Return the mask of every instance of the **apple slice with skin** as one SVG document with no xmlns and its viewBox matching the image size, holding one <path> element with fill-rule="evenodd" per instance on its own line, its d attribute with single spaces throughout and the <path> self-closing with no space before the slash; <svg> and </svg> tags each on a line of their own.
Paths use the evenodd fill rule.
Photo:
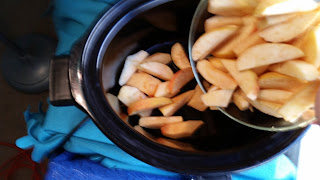
<svg viewBox="0 0 320 180">
<path fill-rule="evenodd" d="M 311 64 L 304 61 L 298 60 L 291 60 L 281 63 L 275 64 L 269 67 L 269 70 L 283 74 L 297 78 L 302 80 L 311 81 L 315 80 L 318 78 L 319 74 L 318 70 Z"/>
<path fill-rule="evenodd" d="M 316 9 L 318 6 L 316 2 L 312 0 L 306 0 L 300 1 L 302 0 L 268 0 L 264 1 L 260 1 L 260 2 L 257 6 L 254 13 L 255 16 L 265 16 L 276 15 L 293 13 L 306 11 L 310 11 Z"/>
<path fill-rule="evenodd" d="M 121 110 L 118 98 L 112 94 L 111 93 L 107 93 L 105 94 L 106 96 L 107 101 L 108 99 L 109 104 L 113 110 L 119 117 L 121 119 L 126 123 L 128 123 L 128 115 L 127 115 L 121 111 Z"/>
<path fill-rule="evenodd" d="M 192 48 L 192 58 L 195 62 L 202 59 L 209 55 L 210 51 L 211 52 L 221 43 L 236 32 L 238 28 L 238 26 L 233 25 L 230 25 L 218 28 L 217 28 L 203 34 L 197 39 Z"/>
<path fill-rule="evenodd" d="M 209 0 L 208 3 L 208 12 L 214 14 L 226 16 L 242 16 L 247 15 L 253 13 L 256 3 L 255 1 L 245 0 Z"/>
<path fill-rule="evenodd" d="M 231 100 L 233 92 L 233 90 L 214 90 L 202 95 L 201 94 L 201 99 L 203 103 L 207 106 L 212 106 L 227 107 L 229 104 Z"/>
<path fill-rule="evenodd" d="M 184 86 L 193 79 L 194 79 L 194 75 L 191 68 L 184 68 L 186 69 L 182 69 L 176 72 L 169 82 L 169 83 L 168 87 L 171 94 L 178 94 L 176 93 L 180 92 L 181 88 Z"/>
<path fill-rule="evenodd" d="M 320 25 L 318 25 L 310 29 L 310 31 L 308 31 L 302 43 L 301 48 L 305 54 L 304 60 L 307 62 L 311 63 L 313 65 L 317 68 L 319 68 L 320 64 Z"/>
<path fill-rule="evenodd" d="M 236 55 L 238 56 L 246 50 L 251 47 L 259 44 L 266 43 L 266 41 L 262 38 L 259 36 L 259 32 L 257 31 L 255 32 L 248 37 L 247 36 L 246 40 L 241 42 L 241 45 L 235 46 L 233 50 Z"/>
<path fill-rule="evenodd" d="M 192 146 L 191 144 L 185 143 L 178 141 L 170 139 L 164 138 L 157 138 L 156 141 L 161 144 L 172 148 L 181 150 L 186 151 L 196 151 Z"/>
<path fill-rule="evenodd" d="M 241 54 L 240 55 L 237 60 L 237 66 L 239 71 L 240 71 L 253 68 L 270 64 L 274 64 L 280 62 L 293 59 L 296 59 L 304 56 L 304 55 L 303 51 L 296 47 L 288 44 L 278 43 L 263 43 L 265 44 L 260 44 L 252 47 L 248 49 Z"/>
<path fill-rule="evenodd" d="M 170 116 L 171 116 L 183 106 L 189 101 L 193 94 L 194 94 L 195 90 L 190 90 L 175 97 L 171 99 L 172 101 L 173 102 L 169 104 L 161 107 L 159 107 L 159 109 L 163 115 L 167 117 Z"/>
<path fill-rule="evenodd" d="M 286 42 L 292 40 L 304 32 L 318 19 L 320 15 L 320 10 L 315 10 L 317 11 L 313 11 L 300 14 L 296 17 L 286 22 L 281 23 L 270 27 L 263 30 L 259 33 L 260 36 L 267 41 L 272 42 Z"/>
<path fill-rule="evenodd" d="M 167 64 L 171 62 L 172 61 L 171 56 L 171 55 L 167 53 L 163 53 L 160 52 L 153 54 L 148 57 L 144 60 L 143 59 L 143 63 L 148 62 L 156 62 L 164 64 Z"/>
<path fill-rule="evenodd" d="M 286 102 L 278 111 L 279 114 L 282 115 L 285 120 L 290 122 L 294 122 L 307 110 L 311 107 L 314 106 L 316 94 L 318 90 L 320 83 L 319 81 L 312 81 L 314 82 L 310 82 L 303 87 L 300 91 L 293 95 L 291 99 Z"/>
<path fill-rule="evenodd" d="M 189 60 L 185 51 L 183 47 L 180 43 L 176 43 L 172 46 L 171 51 L 171 56 L 174 63 L 179 69 L 183 69 L 191 67 Z"/>
<path fill-rule="evenodd" d="M 119 85 L 122 86 L 126 83 L 135 72 L 137 70 L 137 66 L 149 55 L 146 51 L 142 51 L 142 50 L 132 55 L 128 56 L 126 60 L 119 79 Z"/>
<path fill-rule="evenodd" d="M 170 92 L 169 87 L 170 81 L 165 81 L 167 82 L 163 82 L 159 84 L 156 91 L 154 96 L 157 97 L 166 97 L 170 98 L 176 95 L 179 91 L 178 91 L 173 94 Z"/>
<path fill-rule="evenodd" d="M 221 62 L 221 58 L 213 57 L 209 57 L 208 60 L 215 68 L 220 70 L 221 71 L 226 72 L 224 73 L 228 73 L 228 72 L 227 70 Z"/>
<path fill-rule="evenodd" d="M 286 90 L 274 89 L 263 89 L 259 91 L 258 99 L 271 102 L 282 104 L 286 102 L 293 94 L 294 93 Z"/>
<path fill-rule="evenodd" d="M 201 95 L 203 95 L 204 94 L 199 85 L 197 85 L 195 89 L 195 92 L 187 104 L 188 106 L 193 107 L 193 108 L 198 110 L 199 111 L 203 112 L 204 111 L 209 107 L 204 104 L 203 103 L 201 99 Z"/>
<path fill-rule="evenodd" d="M 237 84 L 235 80 L 228 74 L 215 68 L 209 61 L 205 60 L 200 60 L 202 61 L 198 61 L 196 66 L 198 71 L 202 76 L 202 77 L 210 83 L 217 86 L 222 89 L 226 89 L 233 90 L 237 87 Z"/>
<path fill-rule="evenodd" d="M 127 106 L 128 106 L 137 101 L 141 99 L 145 99 L 148 98 L 147 96 L 138 89 L 135 87 L 124 85 L 126 86 L 122 86 L 117 97 L 121 102 Z M 140 116 L 150 116 L 152 112 L 152 110 L 148 110 L 139 113 Z"/>
<path fill-rule="evenodd" d="M 156 138 L 152 135 L 146 131 L 140 126 L 139 125 L 135 125 L 133 128 L 138 132 L 148 138 L 153 141 L 156 141 Z"/>
<path fill-rule="evenodd" d="M 303 86 L 304 82 L 298 79 L 285 75 L 275 72 L 267 72 L 259 77 L 259 84 L 260 88 L 269 89 L 279 89 L 291 91 L 293 92 Z"/>
<path fill-rule="evenodd" d="M 147 62 L 140 64 L 138 67 L 138 69 L 142 71 L 152 75 L 160 79 L 166 80 L 170 80 L 173 76 L 174 73 L 173 72 L 170 67 L 164 64 L 157 62 Z"/>
<path fill-rule="evenodd" d="M 204 122 L 200 120 L 190 120 L 186 121 L 180 122 L 168 124 L 162 127 L 161 129 L 161 133 L 165 136 L 170 138 L 177 139 L 181 138 L 188 137 L 192 136 L 193 132 L 194 134 L 198 128 L 204 124 Z"/>
<path fill-rule="evenodd" d="M 249 107 L 250 105 L 245 96 L 244 93 L 241 93 L 241 89 L 237 89 L 233 94 L 232 98 L 233 102 L 241 111 L 245 111 L 245 110 L 249 109 Z"/>
<path fill-rule="evenodd" d="M 151 117 L 141 117 L 139 120 L 139 126 L 152 129 L 159 129 L 163 126 L 167 124 L 179 122 L 182 122 L 183 120 L 182 116 L 173 116 L 169 117 L 157 116 L 153 116 Z"/>
<path fill-rule="evenodd" d="M 148 74 L 143 72 L 141 72 L 133 74 L 126 84 L 130 86 L 132 86 L 137 88 L 141 91 L 145 93 L 149 96 L 153 96 L 157 88 L 157 87 L 161 82 L 160 80 Z"/>
<path fill-rule="evenodd" d="M 243 18 L 244 24 L 244 26 L 240 28 L 235 37 L 232 38 L 227 42 L 220 47 L 216 49 L 212 52 L 213 56 L 223 58 L 235 58 L 236 56 L 233 50 L 235 47 L 240 46 L 241 46 L 243 41 L 247 41 L 245 40 L 254 32 L 256 28 L 255 26 L 256 22 L 256 18 L 249 16 L 250 17 L 245 17 Z"/>
<path fill-rule="evenodd" d="M 217 16 L 213 16 L 205 20 L 204 26 L 205 32 L 208 32 L 216 28 L 222 27 L 228 25 L 235 25 L 239 26 L 243 25 L 243 21 L 242 17 L 232 16 L 223 16 L 215 15 Z"/>
<path fill-rule="evenodd" d="M 225 60 L 221 60 L 221 61 L 226 68 L 237 83 L 241 89 L 249 99 L 254 100 L 257 98 L 259 91 L 258 77 L 257 77 L 256 73 L 255 73 L 251 70 L 238 71 L 237 69 L 237 65 L 236 61 L 232 60 L 228 60 L 224 59 Z"/>
<path fill-rule="evenodd" d="M 133 103 L 129 106 L 128 107 L 127 111 L 129 116 L 137 114 L 143 111 L 150 110 L 169 104 L 173 102 L 171 99 L 163 97 L 154 97 L 152 98 L 142 99 L 137 101 Z"/>
</svg>

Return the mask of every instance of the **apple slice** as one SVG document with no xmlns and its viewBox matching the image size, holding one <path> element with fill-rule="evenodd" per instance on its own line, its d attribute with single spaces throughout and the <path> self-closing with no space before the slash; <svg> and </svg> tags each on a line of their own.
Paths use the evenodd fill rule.
<svg viewBox="0 0 320 180">
<path fill-rule="evenodd" d="M 138 89 L 135 87 L 125 85 L 121 87 L 119 93 L 117 97 L 121 102 L 127 106 L 128 106 L 133 103 L 139 100 L 148 98 L 147 96 Z"/>
<path fill-rule="evenodd" d="M 204 105 L 201 99 L 201 95 L 203 95 L 204 94 L 199 85 L 197 85 L 195 89 L 195 92 L 187 104 L 188 106 L 193 107 L 193 108 L 203 112 L 204 111 L 209 107 L 205 105 Z"/>
<path fill-rule="evenodd" d="M 141 91 L 145 93 L 149 96 L 153 96 L 157 88 L 157 87 L 161 82 L 160 80 L 148 74 L 143 72 L 139 72 L 132 75 L 130 79 L 128 80 L 126 84 L 130 86 L 136 87 L 137 88 Z"/>
<path fill-rule="evenodd" d="M 215 91 L 211 91 L 205 94 L 201 95 L 201 99 L 203 103 L 207 106 L 212 106 L 227 107 L 229 104 L 231 100 L 233 92 L 233 90 L 213 90 Z"/>
<path fill-rule="evenodd" d="M 171 56 L 174 63 L 179 69 L 183 69 L 191 67 L 189 60 L 189 58 L 187 56 L 183 47 L 180 43 L 176 43 L 172 46 L 171 51 Z"/>
<path fill-rule="evenodd" d="M 296 47 L 288 44 L 278 43 L 263 43 L 265 44 L 260 44 L 252 47 L 248 49 L 239 56 L 237 62 L 237 66 L 239 71 L 240 71 L 253 68 L 270 64 L 272 64 L 284 61 L 299 58 L 304 56 L 304 55 L 303 51 Z"/>
<path fill-rule="evenodd" d="M 211 91 L 219 90 L 220 88 L 214 85 L 212 85 L 208 88 L 207 93 Z"/>
<path fill-rule="evenodd" d="M 259 84 L 260 88 L 269 89 L 277 89 L 288 90 L 293 92 L 301 87 L 304 83 L 304 82 L 295 78 L 285 75 L 275 72 L 267 72 L 259 77 Z"/>
<path fill-rule="evenodd" d="M 259 91 L 258 99 L 267 101 L 281 104 L 285 103 L 293 94 L 294 93 L 286 90 L 274 89 L 263 89 Z"/>
<path fill-rule="evenodd" d="M 276 64 L 273 65 L 269 67 L 269 70 L 283 74 L 294 77 L 299 79 L 308 81 L 312 81 L 317 79 L 319 75 L 319 73 L 315 67 L 311 64 L 300 60 L 290 60 L 292 61 L 287 61 L 282 63 Z"/>
<path fill-rule="evenodd" d="M 283 117 L 277 113 L 278 110 L 281 106 L 281 104 L 271 102 L 260 100 L 255 100 L 253 101 L 249 99 L 247 99 L 251 105 L 260 111 L 266 114 L 279 118 Z"/>
<path fill-rule="evenodd" d="M 259 88 L 258 79 L 257 75 L 251 70 L 238 71 L 237 69 L 237 65 L 236 61 L 232 60 L 228 60 L 224 59 L 226 60 L 221 60 L 221 61 L 226 68 L 237 83 L 241 89 L 249 99 L 254 100 L 257 98 L 259 92 Z"/>
<path fill-rule="evenodd" d="M 148 57 L 144 60 L 143 59 L 143 63 L 148 62 L 156 62 L 164 64 L 166 64 L 170 63 L 172 59 L 171 60 L 171 55 L 167 53 L 163 53 L 160 52 L 153 54 Z"/>
<path fill-rule="evenodd" d="M 255 1 L 245 0 L 209 0 L 208 3 L 208 12 L 214 14 L 228 16 L 242 16 L 250 14 L 253 12 L 256 5 Z"/>
<path fill-rule="evenodd" d="M 253 33 L 248 37 L 247 36 L 246 40 L 241 42 L 241 45 L 235 46 L 233 49 L 234 53 L 238 56 L 246 50 L 251 47 L 259 44 L 266 43 L 266 41 L 262 38 L 259 36 L 259 32 L 258 31 Z"/>
<path fill-rule="evenodd" d="M 213 16 L 205 20 L 204 26 L 205 32 L 208 32 L 216 28 L 222 27 L 228 25 L 235 25 L 239 26 L 243 25 L 243 21 L 242 17 L 230 16 L 223 16 L 215 15 L 217 16 Z"/>
<path fill-rule="evenodd" d="M 170 139 L 164 138 L 157 138 L 156 141 L 161 144 L 172 148 L 181 150 L 186 151 L 196 151 L 192 146 L 191 144 L 185 143 L 178 141 Z"/>
<path fill-rule="evenodd" d="M 179 122 L 182 122 L 183 120 L 182 116 L 172 116 L 170 117 L 155 116 L 151 117 L 141 117 L 139 120 L 139 126 L 152 129 L 159 129 L 163 126 L 167 124 Z"/>
<path fill-rule="evenodd" d="M 311 109 L 307 109 L 309 110 L 304 111 L 302 115 L 301 114 L 301 119 L 305 121 L 309 120 L 315 117 L 315 110 Z"/>
<path fill-rule="evenodd" d="M 177 93 L 172 94 L 169 89 L 169 87 L 170 81 L 165 81 L 167 82 L 161 82 L 158 86 L 154 96 L 157 97 L 167 97 L 169 98 L 174 96 L 180 91 L 175 92 Z"/>
<path fill-rule="evenodd" d="M 244 24 L 244 26 L 240 28 L 235 37 L 234 37 L 220 47 L 216 49 L 212 52 L 213 56 L 223 58 L 235 58 L 236 56 L 233 50 L 235 47 L 240 46 L 241 46 L 243 41 L 247 41 L 245 40 L 254 32 L 256 28 L 255 26 L 256 22 L 256 18 L 249 16 L 250 17 L 245 17 L 243 18 Z"/>
<path fill-rule="evenodd" d="M 121 110 L 118 98 L 112 94 L 111 93 L 107 93 L 105 94 L 106 96 L 107 101 L 108 99 L 109 104 L 113 110 L 119 117 L 121 119 L 125 122 L 128 123 L 128 115 L 127 115 L 121 111 Z"/>
<path fill-rule="evenodd" d="M 194 134 L 198 128 L 204 124 L 204 122 L 200 120 L 190 120 L 186 121 L 180 122 L 168 124 L 162 127 L 161 128 L 161 132 L 164 136 L 175 139 L 188 137 L 192 136 L 193 132 Z"/>
<path fill-rule="evenodd" d="M 307 12 L 302 14 L 300 14 L 296 17 L 286 22 L 281 23 L 270 27 L 263 30 L 259 33 L 260 36 L 267 41 L 272 42 L 286 42 L 291 40 L 298 36 L 304 32 L 318 19 L 320 15 L 320 11 L 316 9 L 316 11 Z"/>
<path fill-rule="evenodd" d="M 264 1 L 260 1 L 260 2 L 257 6 L 254 13 L 255 16 L 265 16 L 276 15 L 293 13 L 306 11 L 310 11 L 316 9 L 318 6 L 316 2 L 312 0 L 306 0 L 300 1 L 302 0 L 268 0 Z"/>
<path fill-rule="evenodd" d="M 221 58 L 213 57 L 209 57 L 208 59 L 211 64 L 217 69 L 226 73 L 228 73 L 228 72 L 227 70 L 221 62 Z"/>
<path fill-rule="evenodd" d="M 192 48 L 192 58 L 195 62 L 196 61 L 200 60 L 206 57 L 211 52 L 221 43 L 236 32 L 238 28 L 238 26 L 233 25 L 229 25 L 223 27 L 217 28 L 205 33 L 198 38 L 194 44 Z"/>
<path fill-rule="evenodd" d="M 239 109 L 239 110 L 244 111 L 248 109 L 249 109 L 249 107 L 250 105 L 245 96 L 244 93 L 241 93 L 241 89 L 237 89 L 233 94 L 232 98 L 233 102 Z"/>
<path fill-rule="evenodd" d="M 306 35 L 304 39 L 303 37 L 303 42 L 301 46 L 302 49 L 305 54 L 305 58 L 304 59 L 305 61 L 310 63 L 316 67 L 317 68 L 319 68 L 320 64 L 320 25 L 317 25 L 309 30 Z"/>
<path fill-rule="evenodd" d="M 228 74 L 215 68 L 209 61 L 205 60 L 201 60 L 197 62 L 197 68 L 198 72 L 202 75 L 202 77 L 210 83 L 217 86 L 222 89 L 226 89 L 233 90 L 237 87 L 237 84 L 233 78 Z"/>
<path fill-rule="evenodd" d="M 148 138 L 153 141 L 156 141 L 156 138 L 152 135 L 146 131 L 141 127 L 139 125 L 135 125 L 133 128 L 138 132 Z"/>
<path fill-rule="evenodd" d="M 168 87 L 171 94 L 178 94 L 176 93 L 180 92 L 181 88 L 184 86 L 193 79 L 194 79 L 194 75 L 191 68 L 184 68 L 186 69 L 182 69 L 176 72 L 169 82 L 169 83 Z"/>
<path fill-rule="evenodd" d="M 281 15 L 274 15 L 265 17 L 259 21 L 258 20 L 257 26 L 259 30 L 264 29 L 271 26 L 285 22 L 286 22 L 297 16 L 297 14 L 283 14 Z"/>
<path fill-rule="evenodd" d="M 279 114 L 282 115 L 285 120 L 291 122 L 295 122 L 305 111 L 314 106 L 316 94 L 318 90 L 320 83 L 319 81 L 312 81 L 314 82 L 310 82 L 303 87 L 300 91 L 293 95 L 291 99 L 286 102 L 278 111 Z"/>
<path fill-rule="evenodd" d="M 122 86 L 126 83 L 135 72 L 137 69 L 137 67 L 149 54 L 145 51 L 142 50 L 134 54 L 127 57 L 119 79 L 119 85 Z"/>
<path fill-rule="evenodd" d="M 269 66 L 270 65 L 263 65 L 265 66 L 255 67 L 257 68 L 252 68 L 252 71 L 256 73 L 258 76 L 262 74 L 266 71 L 268 70 Z"/>
<path fill-rule="evenodd" d="M 137 101 L 141 99 L 145 99 L 148 98 L 147 96 L 138 89 L 135 87 L 124 85 L 126 86 L 122 86 L 119 92 L 118 96 L 117 96 L 120 101 L 127 106 L 128 106 Z M 150 116 L 152 112 L 152 110 L 148 110 L 139 113 L 140 116 Z"/>
<path fill-rule="evenodd" d="M 220 110 L 215 106 L 210 106 L 210 108 L 209 106 L 210 110 L 214 110 L 212 111 Z"/>
<path fill-rule="evenodd" d="M 142 99 L 137 101 L 133 103 L 129 106 L 128 107 L 127 111 L 129 116 L 137 114 L 143 111 L 150 110 L 169 104 L 173 102 L 171 99 L 163 97 L 154 97 L 152 98 Z"/>
<path fill-rule="evenodd" d="M 166 80 L 170 80 L 173 76 L 174 73 L 173 72 L 170 67 L 164 64 L 157 62 L 147 62 L 140 64 L 138 67 L 138 69 L 142 71 L 150 74 L 160 79 Z"/>
<path fill-rule="evenodd" d="M 175 97 L 171 99 L 172 101 L 173 102 L 169 104 L 161 107 L 159 107 L 159 109 L 163 115 L 167 117 L 170 116 L 171 116 L 183 106 L 187 103 L 194 93 L 195 92 L 194 90 L 190 90 Z"/>
</svg>

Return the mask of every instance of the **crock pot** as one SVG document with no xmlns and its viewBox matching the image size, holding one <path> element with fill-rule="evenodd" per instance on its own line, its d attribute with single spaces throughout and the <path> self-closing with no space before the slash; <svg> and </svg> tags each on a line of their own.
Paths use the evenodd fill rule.
<svg viewBox="0 0 320 180">
<path fill-rule="evenodd" d="M 121 120 L 112 109 L 105 97 L 106 91 L 115 94 L 120 88 L 117 82 L 126 57 L 142 49 L 147 50 L 152 53 L 158 50 L 168 51 L 168 46 L 175 42 L 179 41 L 186 47 L 187 38 L 192 16 L 199 1 L 193 0 L 141 0 L 129 1 L 123 0 L 101 16 L 88 35 L 74 45 L 72 52 L 69 57 L 56 57 L 51 61 L 50 74 L 50 98 L 51 104 L 57 106 L 76 105 L 89 115 L 92 120 L 107 137 L 122 149 L 139 160 L 161 169 L 184 174 L 201 175 L 215 175 L 228 174 L 257 166 L 262 164 L 285 152 L 302 137 L 307 128 L 284 132 L 270 132 L 253 129 L 237 123 L 218 111 L 206 111 L 200 115 L 205 124 L 190 142 L 199 151 L 190 152 L 167 147 L 152 141 L 135 131 L 132 127 L 135 123 L 127 124 Z M 188 109 L 190 116 L 200 114 L 195 110 Z"/>
</svg>

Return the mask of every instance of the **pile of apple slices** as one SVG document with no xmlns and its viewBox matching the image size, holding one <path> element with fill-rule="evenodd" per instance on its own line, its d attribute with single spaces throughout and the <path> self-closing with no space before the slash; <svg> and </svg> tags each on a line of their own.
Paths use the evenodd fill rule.
<svg viewBox="0 0 320 180">
<path fill-rule="evenodd" d="M 295 122 L 301 117 L 308 117 L 303 113 L 308 113 L 309 118 L 313 108 L 317 90 L 319 86 L 320 48 L 320 12 L 318 4 L 312 0 L 213 0 L 208 0 L 208 12 L 215 15 L 206 20 L 204 24 L 205 31 L 195 42 L 192 49 L 192 59 L 197 62 L 197 69 L 201 76 L 215 88 L 202 96 L 203 103 L 208 106 L 217 106 L 225 108 L 232 102 L 242 111 L 253 107 L 269 115 L 280 118 L 290 122 Z"/>
<path fill-rule="evenodd" d="M 185 92 L 181 92 L 182 88 L 191 81 L 194 77 L 188 57 L 183 47 L 180 43 L 175 43 L 171 49 L 171 54 L 165 53 L 156 53 L 149 56 L 147 52 L 142 50 L 134 54 L 127 57 L 119 79 L 119 83 L 121 87 L 116 97 L 108 92 L 106 96 L 115 113 L 126 122 L 128 121 L 128 116 L 136 115 L 140 116 L 139 123 L 134 127 L 137 131 L 155 141 L 165 145 L 180 149 L 188 150 L 192 149 L 191 145 L 174 140 L 189 137 L 204 123 L 200 120 L 189 120 L 185 119 L 176 112 L 185 105 L 187 105 L 199 110 L 204 111 L 207 107 L 201 102 L 200 95 L 203 94 L 199 86 L 194 89 L 189 90 Z M 163 136 L 168 138 L 155 138 L 142 128 L 155 129 L 160 129 Z M 153 109 L 158 109 L 164 116 L 152 116 Z M 127 107 L 127 113 L 121 111 L 121 103 Z M 173 62 L 176 67 L 177 71 L 170 68 L 169 64 Z"/>
</svg>

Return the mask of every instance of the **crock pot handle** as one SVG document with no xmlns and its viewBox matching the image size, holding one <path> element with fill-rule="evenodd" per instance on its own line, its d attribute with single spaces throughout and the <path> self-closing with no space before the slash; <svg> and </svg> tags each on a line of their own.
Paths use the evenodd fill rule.
<svg viewBox="0 0 320 180">
<path fill-rule="evenodd" d="M 57 56 L 52 59 L 50 63 L 49 84 L 49 95 L 50 103 L 54 106 L 63 106 L 74 105 L 74 100 L 72 96 L 71 91 L 69 77 L 69 56 Z"/>
</svg>

